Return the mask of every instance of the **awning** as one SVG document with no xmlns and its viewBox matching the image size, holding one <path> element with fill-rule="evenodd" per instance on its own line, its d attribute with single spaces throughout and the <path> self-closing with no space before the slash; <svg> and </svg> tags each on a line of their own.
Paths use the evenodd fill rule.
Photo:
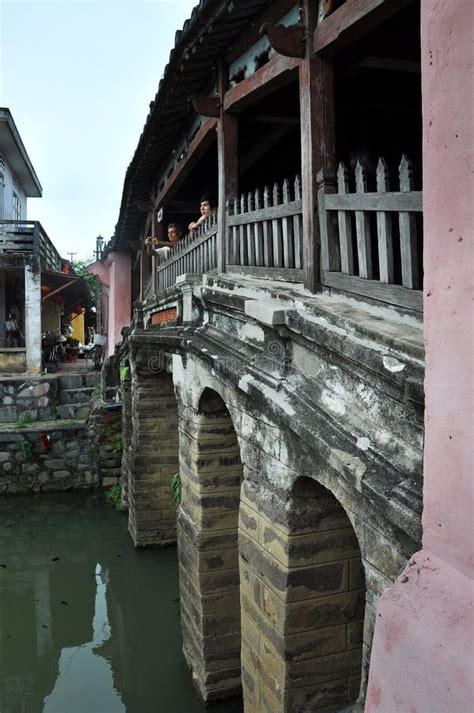
<svg viewBox="0 0 474 713">
<path fill-rule="evenodd" d="M 84 279 L 77 275 L 46 271 L 41 271 L 41 285 L 49 287 L 49 291 L 42 294 L 42 305 L 47 299 L 52 299 L 56 296 L 64 298 L 64 310 L 68 311 L 77 305 L 79 305 L 85 308 L 89 307 L 91 302 L 91 294 L 88 286 Z"/>
</svg>

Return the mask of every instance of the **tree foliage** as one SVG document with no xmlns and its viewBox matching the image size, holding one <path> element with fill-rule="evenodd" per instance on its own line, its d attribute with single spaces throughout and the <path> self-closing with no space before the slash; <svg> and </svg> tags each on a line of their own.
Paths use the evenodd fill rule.
<svg viewBox="0 0 474 713">
<path fill-rule="evenodd" d="M 96 277 L 92 274 L 86 271 L 86 266 L 90 264 L 94 261 L 92 257 L 88 259 L 74 261 L 73 266 L 74 272 L 85 280 L 86 283 L 89 287 L 94 297 L 96 295 L 97 289 Z"/>
</svg>

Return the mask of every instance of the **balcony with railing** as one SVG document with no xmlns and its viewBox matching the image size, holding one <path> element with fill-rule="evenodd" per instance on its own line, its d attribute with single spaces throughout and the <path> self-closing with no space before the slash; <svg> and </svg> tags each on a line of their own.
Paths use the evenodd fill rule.
<svg viewBox="0 0 474 713">
<path fill-rule="evenodd" d="M 321 285 L 324 290 L 345 293 L 419 313 L 422 308 L 422 191 L 414 190 L 413 169 L 407 157 L 403 156 L 399 169 L 398 190 L 390 191 L 390 177 L 386 162 L 380 158 L 375 174 L 370 174 L 359 162 L 353 172 L 340 163 L 336 185 L 322 181 L 318 197 L 321 244 Z M 174 286 L 178 277 L 187 274 L 216 273 L 218 266 L 218 251 L 225 248 L 224 272 L 290 282 L 304 282 L 303 222 L 300 180 L 297 176 L 292 183 L 288 181 L 240 196 L 229 202 L 225 215 L 226 229 L 225 244 L 220 240 L 216 213 L 194 233 L 187 235 L 157 267 L 154 279 L 150 280 L 146 297 L 162 295 Z"/>
<path fill-rule="evenodd" d="M 20 255 L 28 255 L 38 259 L 42 270 L 56 272 L 61 272 L 61 258 L 40 222 L 36 221 L 30 221 L 0 220 L 0 257 L 7 254 Z"/>
</svg>

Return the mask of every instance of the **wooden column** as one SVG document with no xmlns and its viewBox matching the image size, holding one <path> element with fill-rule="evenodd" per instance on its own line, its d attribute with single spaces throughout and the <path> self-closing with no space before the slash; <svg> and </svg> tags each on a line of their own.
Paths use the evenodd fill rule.
<svg viewBox="0 0 474 713">
<path fill-rule="evenodd" d="M 226 204 L 229 198 L 237 194 L 238 186 L 238 121 L 237 116 L 224 111 L 224 99 L 228 86 L 228 67 L 222 62 L 218 66 L 217 89 L 221 101 L 220 114 L 217 127 L 218 145 L 218 273 L 225 272 L 227 260 L 227 245 Z"/>
<path fill-rule="evenodd" d="M 155 205 L 156 195 L 155 186 L 153 186 L 152 191 L 152 198 L 153 208 L 151 212 L 151 225 L 152 235 L 157 235 L 158 230 L 161 230 L 161 236 L 162 234 L 162 224 L 158 222 L 157 217 L 157 213 Z M 150 260 L 152 283 L 152 294 L 156 296 L 156 281 L 157 283 L 156 274 L 156 260 L 155 256 L 151 256 Z M 160 240 L 163 239 L 158 236 Z"/>
<path fill-rule="evenodd" d="M 312 38 L 317 22 L 317 4 L 312 0 L 303 0 L 302 5 L 306 30 L 306 48 L 305 55 L 300 64 L 300 100 L 301 122 L 302 180 L 303 229 L 304 251 L 305 286 L 312 292 L 321 291 L 321 238 L 317 212 L 318 172 L 326 184 L 330 184 L 333 176 L 335 182 L 335 143 L 333 70 L 330 61 L 313 53 Z"/>
</svg>

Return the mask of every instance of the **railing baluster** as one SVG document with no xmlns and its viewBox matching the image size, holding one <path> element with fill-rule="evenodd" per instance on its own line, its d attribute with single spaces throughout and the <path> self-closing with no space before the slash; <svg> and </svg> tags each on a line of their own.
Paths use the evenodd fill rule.
<svg viewBox="0 0 474 713">
<path fill-rule="evenodd" d="M 247 249 L 248 261 L 248 266 L 255 266 L 256 262 L 255 246 L 254 223 L 249 221 L 246 226 Z M 253 197 L 251 193 L 248 193 L 247 200 L 247 212 L 252 212 L 253 208 Z"/>
<path fill-rule="evenodd" d="M 240 253 L 239 232 L 237 226 L 232 226 L 232 233 L 234 245 L 234 251 L 233 256 L 234 260 L 233 264 L 237 265 L 241 265 L 240 258 Z M 233 202 L 233 215 L 239 215 L 239 202 L 237 197 L 234 197 Z"/>
<path fill-rule="evenodd" d="M 383 211 L 377 211 L 377 231 L 379 262 L 380 282 L 394 283 L 394 265 L 393 252 L 392 229 L 392 220 L 389 212 Z M 389 183 L 389 175 L 388 166 L 385 160 L 381 157 L 378 162 L 376 173 L 377 193 L 385 193 L 390 190 Z"/>
<path fill-rule="evenodd" d="M 295 268 L 299 269 L 303 267 L 303 254 L 302 227 L 301 214 L 297 214 L 293 216 L 293 228 L 294 250 Z M 295 202 L 301 201 L 301 186 L 300 177 L 296 175 L 294 183 L 294 196 Z"/>
<path fill-rule="evenodd" d="M 354 274 L 354 263 L 352 237 L 352 230 L 349 211 L 338 211 L 339 238 L 341 262 L 341 272 L 352 275 Z M 337 185 L 339 194 L 349 194 L 348 175 L 348 171 L 344 164 L 340 162 L 337 173 Z"/>
<path fill-rule="evenodd" d="M 272 233 L 273 255 L 273 267 L 283 267 L 283 256 L 282 233 L 282 228 L 281 219 L 272 219 Z M 276 182 L 273 188 L 273 206 L 279 205 L 279 188 Z"/>
<path fill-rule="evenodd" d="M 294 266 L 299 269 L 303 267 L 302 254 L 302 234 L 301 215 L 297 214 L 293 216 L 293 230 L 294 252 Z"/>
<path fill-rule="evenodd" d="M 419 289 L 419 260 L 417 248 L 417 233 L 416 220 L 413 213 L 403 212 L 399 212 L 400 243 L 402 282 L 403 286 L 413 289 Z M 406 155 L 403 155 L 401 161 L 399 169 L 400 185 L 400 192 L 409 192 L 414 190 L 413 171 L 411 162 Z"/>
<path fill-rule="evenodd" d="M 273 249 L 272 242 L 271 225 L 269 221 L 265 220 L 263 223 L 263 240 L 264 262 L 265 267 L 273 267 Z M 268 186 L 265 186 L 263 195 L 264 203 L 264 208 L 268 208 L 271 204 L 270 195 L 270 190 Z"/>
<path fill-rule="evenodd" d="M 356 220 L 356 228 L 359 266 L 359 276 L 368 279 L 372 279 L 373 274 L 370 237 L 370 226 L 369 217 L 365 211 L 355 211 Z M 366 172 L 359 160 L 355 169 L 356 185 L 356 194 L 362 194 L 367 192 L 367 187 Z"/>
<path fill-rule="evenodd" d="M 288 268 L 293 268 L 295 264 L 294 247 L 293 224 L 291 217 L 283 217 L 282 220 L 283 246 L 283 254 L 284 266 Z M 283 204 L 288 205 L 291 201 L 289 182 L 286 178 L 283 183 Z"/>
<path fill-rule="evenodd" d="M 239 225 L 239 236 L 240 258 L 240 265 L 243 266 L 248 265 L 247 241 L 246 240 L 246 230 L 244 225 Z M 240 214 L 246 214 L 246 202 L 245 197 L 242 193 L 240 201 Z"/>
<path fill-rule="evenodd" d="M 238 234 L 237 227 L 232 225 L 231 229 L 231 233 L 232 249 L 230 254 L 231 260 L 231 264 L 238 265 L 239 263 L 239 255 Z M 238 215 L 238 204 L 237 199 L 235 196 L 232 200 L 231 205 L 232 215 Z"/>
<path fill-rule="evenodd" d="M 255 244 L 255 258 L 256 266 L 262 267 L 264 264 L 263 232 L 262 231 L 263 227 L 261 221 L 257 221 L 254 226 Z M 261 194 L 258 188 L 255 191 L 255 210 L 257 211 L 261 210 L 262 206 Z"/>
</svg>

